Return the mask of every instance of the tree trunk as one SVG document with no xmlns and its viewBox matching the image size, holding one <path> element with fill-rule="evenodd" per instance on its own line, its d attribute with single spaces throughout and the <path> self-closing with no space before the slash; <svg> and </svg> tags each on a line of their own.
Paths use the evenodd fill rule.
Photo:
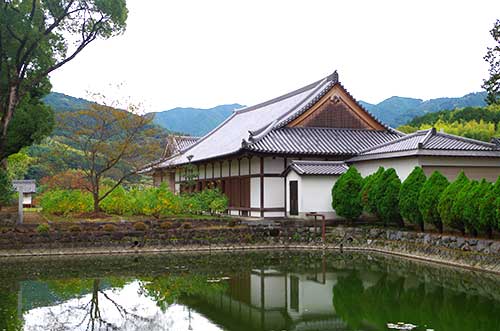
<svg viewBox="0 0 500 331">
<path fill-rule="evenodd" d="M 419 224 L 420 230 L 421 232 L 425 232 L 424 226 L 424 222 L 422 220 Z"/>
<path fill-rule="evenodd" d="M 14 110 L 18 103 L 19 102 L 18 97 L 18 92 L 17 87 L 18 86 L 14 85 L 9 87 L 9 92 L 6 108 L 1 109 L 0 132 L 0 160 L 2 160 L 7 156 L 5 152 L 7 131 L 14 112 Z"/>
<path fill-rule="evenodd" d="M 94 213 L 96 213 L 96 214 L 100 212 L 99 201 L 99 193 L 93 193 L 94 209 Z"/>
<path fill-rule="evenodd" d="M 436 224 L 437 230 L 438 228 L 439 233 L 443 233 L 443 226 L 442 222 L 437 222 Z"/>
</svg>

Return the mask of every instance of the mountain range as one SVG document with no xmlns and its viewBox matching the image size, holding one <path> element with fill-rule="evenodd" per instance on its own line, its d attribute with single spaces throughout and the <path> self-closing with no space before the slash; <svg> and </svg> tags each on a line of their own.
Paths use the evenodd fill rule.
<svg viewBox="0 0 500 331">
<path fill-rule="evenodd" d="M 376 104 L 360 101 L 360 104 L 383 122 L 393 127 L 398 127 L 408 122 L 414 118 L 429 113 L 445 110 L 452 110 L 457 108 L 470 107 L 481 107 L 486 105 L 485 100 L 486 92 L 476 92 L 457 98 L 439 98 L 427 100 L 394 96 Z M 222 122 L 236 109 L 244 107 L 243 105 L 237 104 L 226 104 L 207 109 L 193 108 L 175 108 L 155 113 L 155 117 L 154 122 L 172 132 L 177 132 L 194 136 L 203 136 Z M 56 112 L 77 110 L 87 107 L 91 103 L 87 100 L 70 96 L 61 93 L 53 92 L 45 97 L 44 101 L 53 108 Z"/>
</svg>

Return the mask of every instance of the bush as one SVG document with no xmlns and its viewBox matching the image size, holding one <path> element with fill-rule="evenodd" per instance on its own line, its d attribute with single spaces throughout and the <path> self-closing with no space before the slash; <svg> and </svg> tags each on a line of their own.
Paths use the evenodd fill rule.
<svg viewBox="0 0 500 331">
<path fill-rule="evenodd" d="M 497 210 L 497 201 L 500 201 L 497 197 L 500 197 L 500 176 L 493 186 L 492 185 L 480 203 L 480 223 L 487 229 L 491 229 L 488 231 L 488 235 L 491 236 L 491 230 L 497 227 L 500 223 L 498 223 Z"/>
<path fill-rule="evenodd" d="M 139 231 L 145 231 L 149 228 L 148 227 L 145 223 L 141 222 L 135 222 L 133 225 L 134 230 Z"/>
<path fill-rule="evenodd" d="M 119 186 L 114 190 L 105 198 L 100 202 L 100 206 L 101 210 L 108 214 L 123 215 L 129 215 L 133 214 L 134 202 L 132 195 L 128 192 L 121 186 Z"/>
<path fill-rule="evenodd" d="M 361 214 L 363 209 L 359 192 L 361 191 L 363 183 L 363 179 L 355 167 L 351 166 L 346 173 L 340 176 L 332 188 L 332 207 L 338 215 L 346 218 L 351 221 L 358 219 Z"/>
<path fill-rule="evenodd" d="M 449 184 L 447 178 L 437 171 L 434 171 L 430 177 L 426 181 L 423 186 L 419 194 L 418 205 L 420 211 L 422 215 L 422 218 L 425 223 L 433 224 L 441 233 L 443 229 L 443 225 L 439 214 L 437 210 L 437 206 L 439 202 L 441 194 L 446 188 Z"/>
<path fill-rule="evenodd" d="M 154 188 L 149 188 L 142 190 L 135 190 L 131 192 L 134 206 L 133 213 L 139 215 L 153 216 L 157 218 L 164 216 L 176 215 L 181 213 L 181 198 L 168 189 L 168 186 L 163 182 L 160 187 Z"/>
<path fill-rule="evenodd" d="M 468 228 L 469 227 L 464 215 L 465 206 L 469 203 L 468 198 L 469 193 L 474 187 L 477 183 L 477 181 L 467 181 L 456 195 L 456 197 L 453 202 L 451 213 L 463 224 L 463 228 L 462 233 L 465 234 L 466 228 L 469 232 L 472 229 Z"/>
<path fill-rule="evenodd" d="M 67 215 L 73 213 L 78 213 L 91 212 L 93 209 L 93 202 L 91 194 L 88 192 L 83 192 L 79 190 L 54 190 L 52 191 L 47 191 L 41 196 L 39 201 L 43 211 L 53 214 L 60 215 Z"/>
<path fill-rule="evenodd" d="M 173 222 L 165 221 L 160 224 L 160 228 L 164 230 L 168 230 L 168 229 L 172 228 L 173 224 L 171 223 Z"/>
<path fill-rule="evenodd" d="M 421 167 L 416 166 L 407 178 L 405 179 L 401 185 L 399 197 L 399 207 L 402 218 L 413 224 L 418 225 L 421 231 L 424 231 L 424 225 L 421 213 L 416 202 L 418 201 L 419 193 L 422 187 L 426 180 L 426 177 Z"/>
<path fill-rule="evenodd" d="M 401 184 L 399 178 L 394 169 L 390 168 L 385 171 L 382 176 L 380 176 L 376 183 L 374 188 L 377 201 L 377 212 L 380 218 L 384 223 L 386 225 L 395 220 L 400 226 L 404 226 L 399 210 L 399 196 Z"/>
<path fill-rule="evenodd" d="M 222 193 L 221 193 L 219 189 L 207 189 L 194 194 L 195 199 L 198 199 L 201 210 L 213 214 L 218 213 L 222 213 L 227 210 L 228 204 L 228 200 L 226 196 Z"/>
<path fill-rule="evenodd" d="M 444 224 L 460 231 L 463 235 L 465 231 L 465 224 L 464 224 L 462 212 L 457 210 L 453 208 L 454 203 L 463 187 L 469 183 L 468 179 L 462 170 L 457 177 L 454 182 L 449 185 L 442 193 L 437 208 L 443 224 Z"/>
<path fill-rule="evenodd" d="M 113 232 L 117 230 L 119 228 L 114 224 L 106 224 L 102 226 L 102 230 L 106 231 L 107 232 Z"/>
<path fill-rule="evenodd" d="M 50 228 L 48 224 L 39 224 L 36 228 L 36 232 L 39 233 L 48 233 L 50 230 Z"/>
<path fill-rule="evenodd" d="M 384 167 L 379 167 L 376 172 L 366 177 L 364 180 L 363 186 L 360 193 L 361 198 L 361 202 L 365 211 L 372 214 L 377 215 L 377 201 L 375 196 L 375 192 L 374 188 L 379 179 L 385 171 Z"/>
<path fill-rule="evenodd" d="M 484 179 L 480 182 L 476 182 L 472 190 L 468 191 L 467 198 L 468 203 L 464 207 L 464 219 L 467 223 L 466 222 L 466 226 L 472 234 L 476 235 L 478 232 L 485 231 L 489 234 L 491 234 L 491 229 L 487 224 L 483 225 L 480 220 L 480 205 L 482 200 L 484 198 L 492 185 Z"/>
</svg>

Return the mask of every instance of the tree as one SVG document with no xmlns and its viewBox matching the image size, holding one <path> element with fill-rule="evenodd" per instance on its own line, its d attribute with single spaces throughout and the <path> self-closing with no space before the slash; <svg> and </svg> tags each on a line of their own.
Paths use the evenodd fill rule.
<svg viewBox="0 0 500 331">
<path fill-rule="evenodd" d="M 417 204 L 414 202 L 418 201 L 419 193 L 422 187 L 426 180 L 426 177 L 421 167 L 417 166 L 403 182 L 400 189 L 399 200 L 399 206 L 400 212 L 402 217 L 413 224 L 418 225 L 421 231 L 424 231 L 424 225 L 421 212 L 420 211 Z"/>
<path fill-rule="evenodd" d="M 46 89 L 50 84 L 48 80 L 48 75 L 75 58 L 80 52 L 97 38 L 105 39 L 123 32 L 128 13 L 125 0 L 38 0 L 26 1 L 2 1 L 0 8 L 0 157 L 3 159 L 8 156 L 7 150 L 9 129 L 16 114 L 23 102 L 29 103 L 37 99 L 33 92 Z"/>
<path fill-rule="evenodd" d="M 468 203 L 464 207 L 464 218 L 466 221 L 469 229 L 472 234 L 476 235 L 478 233 L 476 232 L 485 231 L 490 237 L 492 230 L 488 223 L 483 225 L 480 221 L 480 205 L 482 200 L 485 197 L 491 186 L 491 184 L 484 179 L 475 184 L 472 190 L 469 190 L 467 197 Z"/>
<path fill-rule="evenodd" d="M 156 159 L 161 153 L 161 141 L 164 139 L 159 128 L 151 124 L 153 119 L 151 116 L 139 115 L 137 106 L 129 105 L 127 111 L 118 109 L 111 105 L 101 105 L 93 102 L 89 109 L 80 111 L 63 113 L 60 118 L 61 126 L 61 134 L 67 145 L 80 151 L 77 155 L 80 164 L 79 168 L 84 172 L 84 178 L 90 183 L 86 189 L 92 193 L 94 204 L 94 212 L 100 212 L 99 203 L 124 182 L 129 180 L 139 172 L 144 165 Z M 70 148 L 68 154 L 62 154 L 62 159 L 73 165 L 75 155 Z M 102 181 L 105 177 L 111 177 L 116 180 L 110 187 L 103 187 Z"/>
<path fill-rule="evenodd" d="M 342 174 L 338 180 L 335 183 L 332 189 L 332 207 L 338 215 L 344 217 L 350 221 L 358 219 L 362 212 L 363 208 L 361 204 L 360 192 L 362 187 L 363 179 L 355 167 L 351 166 L 346 173 Z"/>
<path fill-rule="evenodd" d="M 426 223 L 433 224 L 437 228 L 439 232 L 443 232 L 443 225 L 439 214 L 437 210 L 437 207 L 442 193 L 446 188 L 449 184 L 447 178 L 437 171 L 434 171 L 431 176 L 427 179 L 422 188 L 419 194 L 418 203 L 419 209 L 422 214 L 423 221 Z"/>
<path fill-rule="evenodd" d="M 360 193 L 361 198 L 361 202 L 366 212 L 377 215 L 377 201 L 375 195 L 375 191 L 374 189 L 378 180 L 383 174 L 385 170 L 383 167 L 379 167 L 377 171 L 364 179 L 364 183 L 362 189 Z"/>
<path fill-rule="evenodd" d="M 453 209 L 453 205 L 457 199 L 458 195 L 465 185 L 466 185 L 470 182 L 462 170 L 453 183 L 450 184 L 443 192 L 439 201 L 437 208 L 442 221 L 445 225 L 449 226 L 458 230 L 463 234 L 465 233 L 465 225 L 463 220 L 462 213 L 457 211 L 457 209 Z"/>
<path fill-rule="evenodd" d="M 500 176 L 495 183 L 495 184 L 491 186 L 486 194 L 480 203 L 480 221 L 481 225 L 487 229 L 493 229 L 497 227 L 496 203 L 500 194 Z M 491 236 L 491 230 L 487 235 Z"/>
<path fill-rule="evenodd" d="M 468 199 L 468 194 L 474 187 L 478 182 L 473 180 L 467 180 L 462 186 L 460 190 L 456 193 L 456 197 L 454 199 L 451 211 L 451 215 L 461 222 L 463 227 L 462 233 L 465 233 L 465 230 L 470 231 L 471 229 L 469 224 L 465 218 L 464 212 L 466 205 L 470 202 Z"/>
<path fill-rule="evenodd" d="M 385 225 L 389 224 L 391 222 L 395 222 L 401 227 L 405 226 L 401 216 L 399 208 L 399 197 L 401 185 L 401 181 L 393 168 L 391 168 L 386 171 L 385 181 L 384 185 L 383 194 L 378 201 L 378 210 L 379 214 Z"/>
<path fill-rule="evenodd" d="M 500 20 L 497 20 L 494 25 L 494 26 L 490 31 L 490 33 L 493 38 L 495 42 L 495 46 L 491 47 L 488 47 L 486 55 L 485 54 L 484 59 L 489 65 L 489 78 L 483 81 L 482 87 L 487 91 L 487 95 L 486 102 L 489 104 L 500 104 Z"/>
<path fill-rule="evenodd" d="M 11 201 L 12 200 L 12 196 L 14 193 L 11 181 L 10 180 L 7 173 L 4 169 L 0 168 L 0 211 L 2 206 L 8 205 Z"/>
<path fill-rule="evenodd" d="M 9 178 L 12 180 L 21 179 L 25 179 L 25 177 L 28 172 L 30 166 L 34 163 L 36 159 L 28 155 L 24 149 L 17 153 L 10 155 L 7 159 L 7 166 Z"/>
</svg>

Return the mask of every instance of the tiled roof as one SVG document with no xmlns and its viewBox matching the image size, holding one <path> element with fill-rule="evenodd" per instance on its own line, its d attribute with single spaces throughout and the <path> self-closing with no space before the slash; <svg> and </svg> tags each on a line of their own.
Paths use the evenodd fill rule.
<svg viewBox="0 0 500 331">
<path fill-rule="evenodd" d="M 357 156 L 348 161 L 353 161 L 382 158 L 406 156 L 411 155 L 473 156 L 487 156 L 500 157 L 500 149 L 494 144 L 440 132 L 438 132 L 434 128 L 426 130 L 418 131 L 412 134 L 407 135 L 390 142 L 364 150 Z"/>
<path fill-rule="evenodd" d="M 394 140 L 401 136 L 387 131 L 381 131 L 357 129 L 314 128 L 304 127 L 295 127 L 293 128 L 283 128 L 271 131 L 258 141 L 248 144 L 245 148 L 252 151 L 274 153 L 294 154 L 321 155 L 354 155 L 368 148 Z"/>
<path fill-rule="evenodd" d="M 340 175 L 344 173 L 348 170 L 348 166 L 344 162 L 334 161 L 300 161 L 294 160 L 285 171 L 285 174 L 292 170 L 296 172 L 300 175 Z"/>
<path fill-rule="evenodd" d="M 197 142 L 201 138 L 197 137 L 189 136 L 169 135 L 166 139 L 166 143 L 163 158 L 169 157 L 179 153 L 190 146 Z"/>
<path fill-rule="evenodd" d="M 266 147 L 259 147 L 260 145 L 264 146 L 268 140 L 264 136 L 280 134 L 287 131 L 281 131 L 280 126 L 287 122 L 289 118 L 294 118 L 309 109 L 334 86 L 339 83 L 337 72 L 325 78 L 282 96 L 257 105 L 237 110 L 227 119 L 216 128 L 186 149 L 182 153 L 163 162 L 159 167 L 165 167 L 231 155 L 236 153 L 247 147 L 251 146 L 257 150 L 267 151 Z M 311 151 L 304 150 L 300 152 L 316 154 L 320 151 L 315 149 Z M 351 148 L 347 147 L 339 152 L 350 154 Z M 329 148 L 334 154 L 339 154 L 338 148 Z M 362 149 L 356 147 L 356 151 L 366 148 L 373 145 L 363 145 Z M 298 141 L 299 145 L 306 148 L 306 143 Z M 388 131 L 396 133 L 392 128 Z M 387 139 L 378 142 L 386 142 Z M 297 147 L 292 150 L 297 151 Z"/>
</svg>

